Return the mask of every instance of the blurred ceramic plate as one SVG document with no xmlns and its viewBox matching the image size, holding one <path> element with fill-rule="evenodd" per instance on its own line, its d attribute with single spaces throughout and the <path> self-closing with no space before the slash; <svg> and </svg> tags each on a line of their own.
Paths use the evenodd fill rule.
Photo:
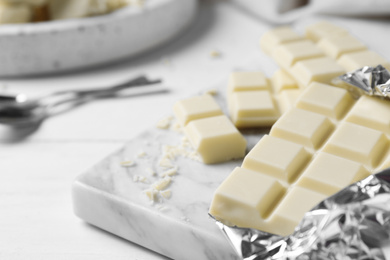
<svg viewBox="0 0 390 260">
<path fill-rule="evenodd" d="M 0 76 L 22 76 L 55 73 L 85 68 L 111 62 L 144 52 L 160 45 L 171 39 L 190 24 L 196 14 L 197 6 L 197 0 L 148 0 L 143 7 L 130 6 L 109 14 L 100 16 L 68 20 L 16 25 L 0 25 Z"/>
</svg>

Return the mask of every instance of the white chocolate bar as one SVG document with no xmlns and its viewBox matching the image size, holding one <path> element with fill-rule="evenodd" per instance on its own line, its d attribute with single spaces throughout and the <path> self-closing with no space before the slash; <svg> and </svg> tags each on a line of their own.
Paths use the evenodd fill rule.
<svg viewBox="0 0 390 260">
<path fill-rule="evenodd" d="M 298 83 L 303 90 L 292 108 L 287 110 L 272 127 L 269 135 L 265 135 L 245 157 L 241 167 L 236 169 L 221 185 L 216 191 L 210 209 L 212 215 L 228 224 L 252 228 L 284 236 L 292 233 L 306 212 L 321 201 L 352 183 L 362 179 L 377 171 L 390 166 L 390 101 L 368 96 L 354 97 L 346 89 L 334 87 L 323 83 L 330 83 L 333 78 L 364 66 L 374 66 L 381 64 L 386 67 L 390 64 L 374 52 L 366 50 L 362 44 L 347 34 L 345 30 L 327 23 L 319 23 L 307 28 L 306 36 L 314 41 L 319 41 L 318 46 L 327 56 L 314 57 L 313 45 L 299 41 L 285 44 L 281 43 L 275 48 L 273 56 L 276 60 Z M 276 92 L 284 88 L 283 84 L 277 83 Z M 294 46 L 307 46 L 307 51 Z M 241 197 L 241 192 L 245 192 L 245 201 Z M 270 192 L 271 187 L 276 190 Z"/>
<path fill-rule="evenodd" d="M 381 65 L 389 70 L 390 70 L 390 63 L 381 56 L 378 54 L 370 50 L 365 50 L 357 52 L 347 53 L 341 56 L 337 61 L 346 71 L 351 72 L 361 68 L 365 66 L 370 66 L 375 67 L 380 64 Z"/>
<path fill-rule="evenodd" d="M 228 91 L 231 92 L 241 91 L 260 90 L 269 90 L 270 88 L 269 81 L 263 73 L 259 71 L 238 71 L 240 72 L 235 72 L 230 75 L 229 82 L 229 87 Z"/>
<path fill-rule="evenodd" d="M 298 93 L 298 87 L 294 80 L 283 72 L 277 72 L 270 81 L 262 72 L 256 71 L 241 71 L 239 72 L 233 72 L 230 76 L 228 87 L 227 99 L 230 116 L 235 126 L 239 128 L 256 127 L 270 126 L 280 117 L 281 111 L 287 110 L 293 103 Z"/>
<path fill-rule="evenodd" d="M 302 165 L 305 165 L 311 159 L 311 154 L 301 145 L 271 136 L 265 135 L 258 143 L 245 157 L 242 166 L 243 168 L 252 170 L 272 176 L 287 183 L 291 183 L 296 180 L 297 175 L 302 169 Z"/>
<path fill-rule="evenodd" d="M 334 35 L 329 37 L 323 38 L 318 42 L 317 46 L 326 54 L 334 59 L 338 59 L 341 55 L 352 52 L 361 51 L 367 49 L 367 48 L 364 44 L 354 37 L 348 34 L 344 35 Z"/>
<path fill-rule="evenodd" d="M 315 58 L 324 56 L 324 52 L 315 45 L 312 41 L 308 40 L 301 40 L 303 41 L 298 41 L 279 45 L 279 46 L 274 49 L 272 56 L 276 63 L 284 70 L 289 71 L 292 66 L 298 61 L 300 61 Z"/>
<path fill-rule="evenodd" d="M 231 118 L 235 125 L 235 126 L 240 128 L 244 127 L 267 126 L 271 125 L 279 118 L 280 114 L 277 106 L 270 92 L 266 91 L 256 90 L 258 91 L 240 91 L 231 93 L 229 99 L 230 107 L 230 111 Z"/>
<path fill-rule="evenodd" d="M 390 69 L 390 63 L 376 53 L 366 49 L 366 46 L 357 39 L 351 35 L 344 29 L 327 22 L 320 22 L 307 27 L 305 40 L 304 38 L 290 42 L 282 42 L 274 46 L 270 55 L 281 68 L 289 74 L 292 78 L 298 82 L 299 86 L 303 88 L 314 81 L 330 84 L 332 79 L 343 74 L 360 68 L 364 66 L 376 66 L 380 64 L 386 68 Z M 264 35 L 261 40 L 265 46 L 269 38 L 265 36 L 279 29 L 276 28 Z M 268 44 L 272 44 L 271 40 Z"/>
<path fill-rule="evenodd" d="M 297 88 L 295 89 L 287 89 L 279 94 L 279 108 L 281 113 L 283 114 L 287 111 L 294 106 L 294 104 L 300 95 L 301 94 L 301 90 Z"/>
<path fill-rule="evenodd" d="M 302 218 L 302 212 L 307 212 L 315 205 L 326 198 L 326 195 L 322 194 L 311 189 L 307 189 L 303 187 L 297 186 L 292 186 L 284 198 L 280 202 L 276 207 L 271 218 L 269 220 L 267 224 L 267 232 L 279 234 L 287 234 L 291 233 L 291 229 L 299 223 Z"/>
<path fill-rule="evenodd" d="M 311 83 L 316 82 L 331 84 L 333 79 L 364 64 L 376 65 L 380 63 L 387 67 L 387 62 L 382 58 L 371 54 L 364 57 L 360 53 L 367 53 L 366 48 L 359 40 L 348 34 L 346 30 L 326 22 L 321 22 L 308 27 L 306 33 L 306 39 L 297 36 L 290 27 L 280 27 L 265 33 L 261 39 L 262 49 L 273 57 L 276 62 L 282 69 L 275 72 L 271 80 L 267 79 L 262 72 L 235 72 L 230 75 L 227 99 L 230 115 L 233 122 L 238 128 L 271 126 L 275 121 L 293 105 L 300 92 L 299 88 L 303 89 Z M 258 92 L 251 95 L 237 92 L 257 90 Z M 314 44 L 313 40 L 319 40 L 318 44 Z"/>
<path fill-rule="evenodd" d="M 348 34 L 347 30 L 336 25 L 332 23 L 330 23 L 326 21 L 321 21 L 306 27 L 305 34 L 306 38 L 310 39 L 315 42 L 316 42 L 324 38 L 330 37 L 336 35 L 344 35 Z"/>
<path fill-rule="evenodd" d="M 299 99 L 300 101 L 296 104 L 297 108 L 304 109 L 308 111 L 312 111 L 316 113 L 321 114 L 333 119 L 338 119 L 342 118 L 345 114 L 344 114 L 354 102 L 354 100 L 349 93 L 346 92 L 342 89 L 337 88 L 333 88 L 329 89 L 329 85 L 318 83 L 311 84 L 315 86 L 303 92 Z"/>
<path fill-rule="evenodd" d="M 205 94 L 207 95 L 197 96 L 178 101 L 174 105 L 173 110 L 176 117 L 181 126 L 185 126 L 189 122 L 193 120 L 214 116 L 221 115 L 223 114 L 222 110 L 212 96 Z"/>
<path fill-rule="evenodd" d="M 304 38 L 289 27 L 287 26 L 282 26 L 269 31 L 263 34 L 262 38 L 260 40 L 260 47 L 263 51 L 269 55 L 273 52 L 274 48 L 280 44 L 290 42 L 301 40 Z"/>
<path fill-rule="evenodd" d="M 390 101 L 376 97 L 362 96 L 356 101 L 347 90 L 319 83 L 311 83 L 301 94 L 294 107 L 285 113 L 273 126 L 269 135 L 265 135 L 245 157 L 240 169 L 241 174 L 237 174 L 234 178 L 235 185 L 242 185 L 247 195 L 253 189 L 252 196 L 246 195 L 248 199 L 242 204 L 240 199 L 231 193 L 230 186 L 233 179 L 227 178 L 216 191 L 209 212 L 218 219 L 226 221 L 231 224 L 243 227 L 249 227 L 284 236 L 292 233 L 305 213 L 324 199 L 350 184 L 366 177 L 370 174 L 390 165 L 389 143 L 390 133 Z M 267 213 L 248 213 L 257 211 L 256 207 L 251 206 L 263 200 L 257 190 L 262 189 L 267 190 L 270 184 L 277 187 L 282 186 L 285 190 L 278 188 L 276 193 L 267 192 L 267 196 L 274 196 L 272 206 L 266 201 Z M 243 170 L 248 170 L 256 172 L 260 175 L 273 178 L 277 184 L 268 180 L 264 187 L 262 183 L 252 184 L 258 180 L 248 175 L 242 184 L 240 178 L 248 172 Z M 243 186 L 250 182 L 250 186 Z M 234 219 L 230 217 L 234 213 Z"/>
<path fill-rule="evenodd" d="M 324 152 L 319 152 L 319 153 L 305 170 L 302 174 L 298 184 L 296 185 L 309 189 L 313 189 L 329 196 L 344 188 L 350 184 L 369 176 L 369 171 L 363 166 L 360 163 L 349 160 Z"/>
<path fill-rule="evenodd" d="M 330 134 L 334 127 L 332 123 L 326 116 L 309 111 L 297 108 L 292 108 L 283 115 L 278 122 L 274 124 L 271 130 L 270 135 L 277 137 L 281 137 L 287 140 L 293 141 L 308 147 L 315 149 L 319 148 L 323 143 L 328 135 Z"/>
<path fill-rule="evenodd" d="M 193 147 L 198 152 L 204 164 L 213 164 L 240 158 L 244 157 L 246 150 L 246 140 L 224 113 L 211 95 L 207 95 L 197 96 L 178 101 L 174 105 L 173 109 L 177 120 L 184 128 L 184 132 Z"/>
<path fill-rule="evenodd" d="M 204 163 L 208 164 L 212 164 L 227 161 L 244 157 L 246 149 L 246 140 L 227 117 L 224 114 L 219 116 L 216 116 L 199 119 L 191 121 L 185 126 L 184 131 L 189 140 L 201 157 Z"/>
<path fill-rule="evenodd" d="M 382 132 L 363 126 L 351 123 L 343 122 L 338 128 L 327 142 L 323 150 L 326 152 L 334 154 L 355 161 L 360 162 L 370 169 L 375 168 L 388 147 L 388 140 Z"/>
<path fill-rule="evenodd" d="M 346 121 L 357 124 L 372 128 L 377 130 L 383 132 L 388 135 L 390 134 L 390 127 L 389 129 L 390 121 L 390 108 L 388 105 L 388 100 L 383 99 L 373 99 L 367 96 L 362 96 L 357 102 L 356 104 L 350 111 L 346 118 Z"/>
<path fill-rule="evenodd" d="M 227 220 L 229 224 L 236 225 L 243 227 L 247 226 L 266 226 L 266 222 L 265 218 L 268 216 L 274 207 L 273 198 L 279 198 L 283 196 L 286 190 L 276 179 L 254 171 L 237 167 L 232 172 L 224 182 L 219 187 L 214 197 L 212 206 L 210 213 L 214 216 L 220 216 L 226 214 L 226 211 L 229 211 L 229 218 Z"/>
<path fill-rule="evenodd" d="M 346 71 L 333 59 L 329 57 L 319 57 L 321 58 L 316 58 L 304 60 L 298 62 L 291 68 L 290 72 L 297 81 L 300 87 L 304 88 L 311 83 L 315 81 L 323 83 L 330 84 L 334 78 L 344 74 Z"/>
<path fill-rule="evenodd" d="M 317 81 L 325 83 L 329 83 L 336 76 L 344 74 L 344 69 L 336 63 L 334 59 L 325 56 L 324 52 L 319 48 L 310 40 L 302 40 L 290 43 L 281 44 L 274 49 L 272 56 L 276 63 L 296 80 L 301 88 L 305 87 L 313 81 Z"/>
<path fill-rule="evenodd" d="M 284 90 L 291 89 L 298 89 L 298 86 L 295 80 L 287 73 L 284 70 L 280 69 L 273 74 L 271 81 L 272 81 L 272 85 L 276 93 L 277 92 L 278 93 Z"/>
</svg>

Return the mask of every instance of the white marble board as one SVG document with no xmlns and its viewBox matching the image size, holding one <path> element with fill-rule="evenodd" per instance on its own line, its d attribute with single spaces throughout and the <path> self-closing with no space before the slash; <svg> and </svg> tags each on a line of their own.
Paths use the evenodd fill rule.
<svg viewBox="0 0 390 260">
<path fill-rule="evenodd" d="M 130 141 L 120 150 L 109 156 L 76 179 L 73 185 L 73 197 L 74 211 L 76 215 L 91 224 L 173 259 L 227 259 L 238 259 L 232 247 L 220 231 L 212 218 L 208 216 L 208 210 L 214 191 L 232 170 L 236 166 L 240 165 L 242 161 L 238 160 L 212 165 L 207 165 L 187 157 L 179 156 L 173 160 L 173 164 L 178 167 L 178 172 L 168 188 L 172 191 L 172 197 L 152 204 L 143 191 L 150 187 L 151 183 L 161 178 L 159 174 L 165 170 L 158 165 L 165 145 L 178 146 L 184 134 L 171 129 L 161 129 L 153 126 L 136 138 Z M 248 131 L 244 134 L 248 142 L 248 152 L 268 129 Z M 215 97 L 226 113 L 226 109 L 224 92 L 225 84 L 221 84 Z M 145 176 L 150 183 L 135 182 L 133 176 Z M 120 162 L 132 160 L 136 163 L 130 167 L 123 167 Z M 153 177 L 146 169 L 151 168 L 158 174 Z"/>
</svg>

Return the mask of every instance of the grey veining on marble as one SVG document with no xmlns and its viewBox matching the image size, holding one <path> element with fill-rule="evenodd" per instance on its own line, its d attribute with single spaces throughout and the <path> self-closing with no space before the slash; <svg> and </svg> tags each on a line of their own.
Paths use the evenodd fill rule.
<svg viewBox="0 0 390 260">
<path fill-rule="evenodd" d="M 178 156 L 174 159 L 173 164 L 178 167 L 178 174 L 172 177 L 172 181 L 168 188 L 172 191 L 172 196 L 152 205 L 143 191 L 159 178 L 164 169 L 158 165 L 165 145 L 177 146 L 181 141 L 183 134 L 171 129 L 160 129 L 153 126 L 126 144 L 123 148 L 107 157 L 76 179 L 73 185 L 73 196 L 74 210 L 76 215 L 91 224 L 171 258 L 176 259 L 211 259 L 237 259 L 235 252 L 212 219 L 208 215 L 208 210 L 214 191 L 235 167 L 241 165 L 242 159 L 214 165 L 206 165 L 198 161 L 186 157 Z M 248 142 L 248 150 L 255 145 L 261 137 L 268 129 L 248 131 L 244 134 Z M 218 87 L 218 94 L 215 98 L 226 112 L 224 89 L 225 83 Z M 150 183 L 134 182 L 134 176 L 145 176 Z M 123 167 L 120 163 L 127 160 L 132 160 L 136 163 L 130 167 Z M 157 174 L 153 176 L 145 169 L 152 168 Z"/>
</svg>

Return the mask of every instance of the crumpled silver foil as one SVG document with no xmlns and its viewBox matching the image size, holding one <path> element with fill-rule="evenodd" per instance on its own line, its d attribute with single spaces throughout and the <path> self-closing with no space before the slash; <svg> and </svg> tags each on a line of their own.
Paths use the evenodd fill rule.
<svg viewBox="0 0 390 260">
<path fill-rule="evenodd" d="M 254 229 L 228 226 L 219 221 L 215 221 L 241 258 L 246 260 L 275 259 L 289 259 L 306 260 L 319 259 L 323 260 L 334 259 L 353 259 L 366 260 L 386 259 L 385 250 L 386 246 L 390 249 L 390 168 L 377 174 L 368 177 L 347 187 L 334 195 L 326 199 L 307 213 L 292 235 L 283 237 Z M 390 259 L 389 254 L 386 258 Z"/>
<path fill-rule="evenodd" d="M 347 73 L 336 78 L 333 82 L 336 86 L 342 86 L 347 88 L 354 93 L 370 95 L 371 96 L 390 97 L 390 72 L 385 68 L 381 65 L 374 67 L 366 66 L 355 71 Z"/>
</svg>

